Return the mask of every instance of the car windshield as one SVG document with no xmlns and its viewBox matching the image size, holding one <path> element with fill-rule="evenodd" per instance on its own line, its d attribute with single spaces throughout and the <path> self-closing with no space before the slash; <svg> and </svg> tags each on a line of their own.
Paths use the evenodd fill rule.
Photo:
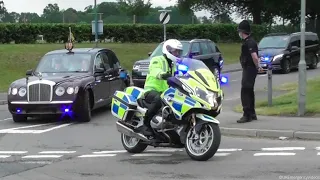
<svg viewBox="0 0 320 180">
<path fill-rule="evenodd" d="M 161 56 L 163 54 L 162 51 L 163 43 L 160 43 L 157 47 L 152 53 L 150 56 L 150 58 L 156 57 L 157 56 Z M 181 42 L 183 46 L 183 49 L 182 56 L 186 56 L 189 50 L 190 44 L 189 42 Z"/>
<path fill-rule="evenodd" d="M 60 73 L 79 72 L 87 72 L 90 70 L 90 66 L 91 54 L 87 54 L 81 53 L 82 54 L 70 53 L 65 53 L 63 54 L 52 54 L 46 55 L 42 58 L 35 71 L 35 72 L 48 73 Z"/>
<path fill-rule="evenodd" d="M 188 58 L 183 58 L 181 62 L 178 64 L 182 64 L 187 66 L 188 67 L 188 71 L 195 71 L 201 69 L 205 69 L 210 71 L 210 69 L 200 60 Z"/>
<path fill-rule="evenodd" d="M 285 48 L 288 42 L 289 38 L 288 34 L 283 36 L 273 36 L 265 37 L 260 41 L 258 47 L 260 48 L 258 49 L 275 48 Z"/>
</svg>

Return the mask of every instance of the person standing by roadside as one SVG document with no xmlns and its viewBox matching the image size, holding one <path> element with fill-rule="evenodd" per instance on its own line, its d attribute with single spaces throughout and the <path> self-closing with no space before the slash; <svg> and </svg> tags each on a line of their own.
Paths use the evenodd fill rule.
<svg viewBox="0 0 320 180">
<path fill-rule="evenodd" d="M 239 36 L 243 41 L 242 45 L 241 50 L 240 62 L 242 67 L 242 71 L 241 94 L 241 98 L 243 109 L 243 116 L 236 122 L 241 123 L 249 122 L 253 120 L 257 120 L 255 109 L 255 100 L 254 87 L 257 73 L 263 71 L 260 65 L 258 54 L 258 46 L 256 42 L 251 35 L 251 28 L 249 23 L 247 20 L 243 20 L 238 26 L 238 30 Z"/>
</svg>

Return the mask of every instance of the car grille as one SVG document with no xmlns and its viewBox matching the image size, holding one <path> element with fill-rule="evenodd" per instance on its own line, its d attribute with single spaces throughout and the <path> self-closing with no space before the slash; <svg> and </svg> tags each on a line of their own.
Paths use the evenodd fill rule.
<svg viewBox="0 0 320 180">
<path fill-rule="evenodd" d="M 142 63 L 144 64 L 140 64 L 139 70 L 142 71 L 147 71 L 149 68 L 149 63 Z"/>
<path fill-rule="evenodd" d="M 28 100 L 32 102 L 37 101 L 51 101 L 51 95 L 52 87 L 50 85 L 46 84 L 42 84 L 38 83 L 40 84 L 35 84 L 31 85 L 28 87 L 28 91 L 29 95 Z"/>
</svg>

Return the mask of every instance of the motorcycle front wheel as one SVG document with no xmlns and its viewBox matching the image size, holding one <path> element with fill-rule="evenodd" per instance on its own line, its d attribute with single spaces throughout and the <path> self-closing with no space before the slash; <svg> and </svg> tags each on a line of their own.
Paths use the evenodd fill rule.
<svg viewBox="0 0 320 180">
<path fill-rule="evenodd" d="M 219 126 L 213 123 L 206 123 L 202 125 L 202 127 L 200 133 L 198 134 L 195 133 L 194 128 L 190 128 L 188 132 L 186 140 L 185 147 L 187 153 L 191 158 L 191 159 L 199 161 L 206 161 L 214 156 L 214 155 L 217 151 L 220 145 L 221 139 L 221 135 Z"/>
</svg>

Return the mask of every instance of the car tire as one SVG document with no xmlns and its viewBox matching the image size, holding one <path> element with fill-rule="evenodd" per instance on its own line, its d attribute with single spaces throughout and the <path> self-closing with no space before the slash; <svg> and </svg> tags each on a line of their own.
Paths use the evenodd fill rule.
<svg viewBox="0 0 320 180">
<path fill-rule="evenodd" d="M 80 108 L 79 108 L 80 110 L 78 116 L 80 122 L 90 122 L 91 120 L 91 112 L 90 99 L 90 95 L 88 90 L 86 90 L 83 97 L 83 101 L 81 102 L 83 102 Z"/>
<path fill-rule="evenodd" d="M 313 59 L 312 57 L 312 62 L 309 66 L 310 69 L 317 69 L 318 65 L 318 58 L 314 53 Z"/>
<path fill-rule="evenodd" d="M 290 60 L 286 59 L 283 59 L 282 63 L 281 67 L 282 65 L 281 69 L 281 73 L 286 74 L 290 73 L 291 69 L 291 65 Z"/>
<path fill-rule="evenodd" d="M 12 115 L 12 118 L 15 123 L 24 122 L 28 121 L 27 120 L 27 116 L 21 115 Z"/>
</svg>

